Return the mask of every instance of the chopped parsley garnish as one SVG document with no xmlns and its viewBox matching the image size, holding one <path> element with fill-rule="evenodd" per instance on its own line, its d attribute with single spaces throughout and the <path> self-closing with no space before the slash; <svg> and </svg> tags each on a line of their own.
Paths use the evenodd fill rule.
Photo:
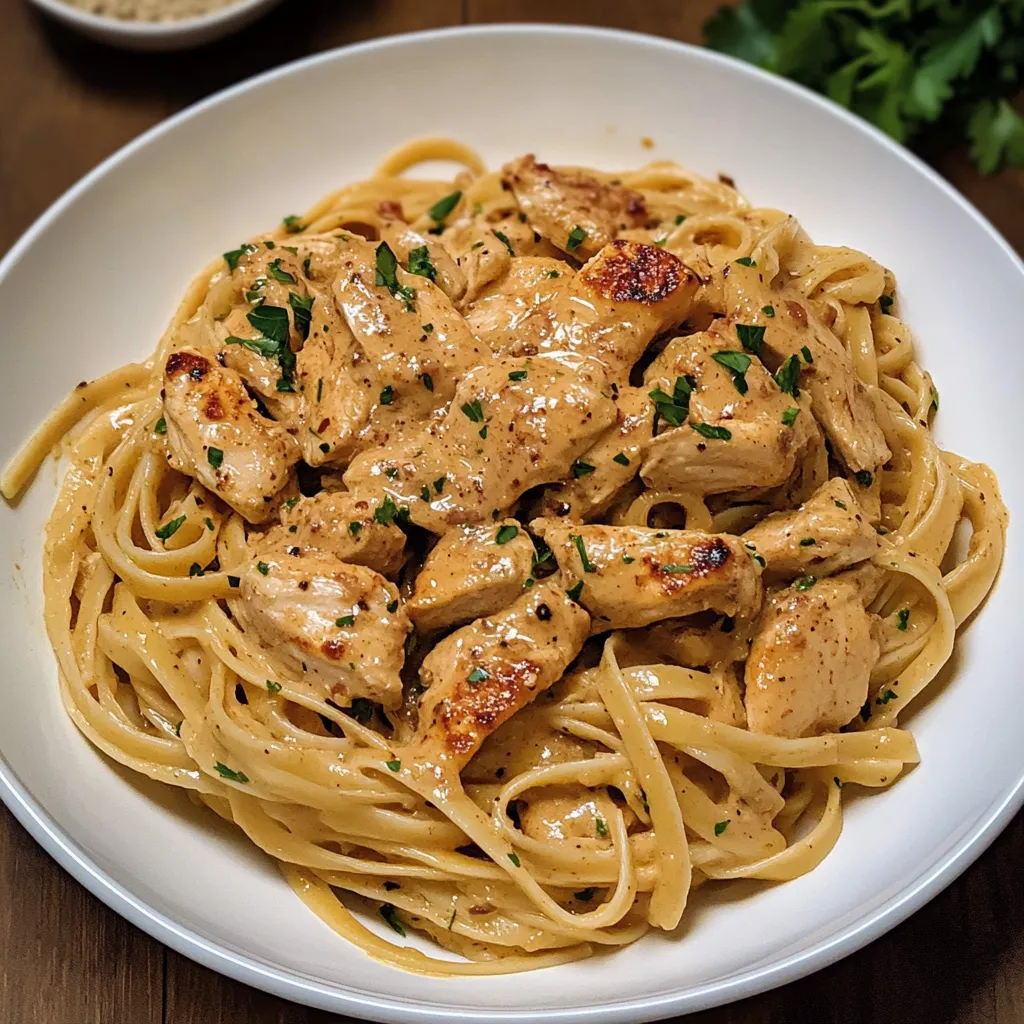
<svg viewBox="0 0 1024 1024">
<path fill-rule="evenodd" d="M 477 684 L 490 678 L 488 672 L 478 666 L 471 672 L 467 675 L 467 682 L 473 684 Z"/>
<path fill-rule="evenodd" d="M 732 437 L 731 431 L 724 427 L 717 426 L 704 423 L 693 423 L 691 425 L 695 431 L 705 438 L 729 441 Z"/>
<path fill-rule="evenodd" d="M 240 585 L 240 577 L 236 576 L 228 575 L 227 578 L 228 585 L 233 588 L 238 588 Z"/>
<path fill-rule="evenodd" d="M 392 404 L 394 397 L 394 392 L 391 385 L 387 385 L 381 390 L 379 398 L 380 404 L 385 406 Z"/>
<path fill-rule="evenodd" d="M 488 428 L 486 424 L 478 431 L 479 435 L 482 439 L 486 439 L 488 435 Z"/>
<path fill-rule="evenodd" d="M 765 331 L 765 326 L 738 324 L 736 326 L 737 335 L 744 349 L 756 355 L 760 355 Z"/>
<path fill-rule="evenodd" d="M 748 385 L 744 375 L 749 368 L 751 361 L 751 357 L 745 353 L 733 351 L 722 351 L 713 353 L 712 357 L 715 362 L 731 371 L 734 385 L 741 396 L 748 392 Z"/>
<path fill-rule="evenodd" d="M 387 768 L 393 772 L 398 772 L 401 768 L 401 761 L 398 759 L 392 759 L 385 762 Z"/>
<path fill-rule="evenodd" d="M 408 518 L 408 509 L 401 510 L 390 496 L 385 496 L 382 502 L 374 509 L 373 520 L 381 525 L 387 526 L 394 522 L 399 523 Z"/>
<path fill-rule="evenodd" d="M 353 615 L 346 615 L 340 617 L 335 620 L 335 625 L 340 628 L 351 626 L 354 624 L 355 618 Z"/>
<path fill-rule="evenodd" d="M 585 573 L 592 573 L 596 571 L 596 567 L 590 560 L 587 554 L 582 536 L 578 535 L 572 535 L 571 539 L 579 554 L 583 568 Z"/>
<path fill-rule="evenodd" d="M 300 296 L 296 293 L 289 291 L 288 301 L 292 309 L 296 331 L 304 341 L 308 337 L 311 325 L 313 298 Z"/>
<path fill-rule="evenodd" d="M 726 830 L 731 821 L 725 820 L 715 823 L 714 828 L 714 833 L 716 837 L 721 836 Z"/>
<path fill-rule="evenodd" d="M 186 515 L 181 516 L 171 520 L 155 531 L 156 536 L 162 540 L 168 539 L 176 533 L 186 520 Z"/>
<path fill-rule="evenodd" d="M 599 816 L 595 818 L 595 824 L 597 835 L 602 838 L 607 837 L 608 832 L 606 822 L 602 817 Z"/>
<path fill-rule="evenodd" d="M 628 565 L 635 561 L 634 557 L 627 554 L 623 554 L 622 559 L 623 563 Z"/>
<path fill-rule="evenodd" d="M 843 501 L 838 499 L 834 499 L 834 505 L 842 510 L 847 511 L 849 506 Z"/>
<path fill-rule="evenodd" d="M 427 503 L 431 502 L 430 492 L 428 487 L 424 485 L 420 490 L 420 494 L 421 500 Z"/>
<path fill-rule="evenodd" d="M 250 243 L 241 245 L 238 249 L 223 253 L 223 256 L 231 272 L 235 270 L 242 256 L 256 252 L 258 247 Z"/>
<path fill-rule="evenodd" d="M 515 254 L 507 235 L 500 231 L 496 230 L 495 229 L 494 234 L 502 243 L 510 256 L 514 256 Z"/>
<path fill-rule="evenodd" d="M 267 339 L 278 344 L 285 344 L 288 339 L 289 320 L 287 312 L 283 307 L 264 304 L 253 309 L 246 315 L 249 323 Z"/>
<path fill-rule="evenodd" d="M 659 418 L 664 418 L 670 425 L 679 426 L 685 422 L 689 414 L 689 399 L 696 382 L 692 378 L 681 376 L 676 378 L 671 397 L 660 388 L 656 388 L 647 394 L 655 404 L 655 412 L 654 433 L 657 434 L 657 425 Z"/>
<path fill-rule="evenodd" d="M 461 410 L 468 419 L 472 422 L 483 422 L 483 412 L 481 402 L 475 399 L 474 401 L 465 403 L 461 406 Z"/>
<path fill-rule="evenodd" d="M 303 227 L 298 216 L 294 215 L 288 215 L 281 220 L 288 233 L 297 233 L 302 231 Z"/>
<path fill-rule="evenodd" d="M 570 588 L 566 589 L 566 593 L 572 601 L 578 602 L 583 588 L 583 581 L 580 580 Z"/>
<path fill-rule="evenodd" d="M 267 691 L 273 694 L 279 693 L 282 689 L 282 685 L 275 681 L 267 679 L 266 682 Z"/>
<path fill-rule="evenodd" d="M 518 370 L 509 372 L 508 377 L 509 380 L 518 382 L 526 379 L 529 371 L 525 370 Z"/>
<path fill-rule="evenodd" d="M 391 600 L 386 606 L 387 611 L 392 614 L 393 614 L 398 610 L 399 604 L 398 600 Z"/>
<path fill-rule="evenodd" d="M 446 482 L 446 476 L 442 476 L 434 481 L 432 485 L 434 489 L 435 493 L 440 494 L 442 493 L 444 486 Z"/>
<path fill-rule="evenodd" d="M 296 278 L 289 272 L 281 268 L 281 257 L 269 262 L 268 271 L 271 277 L 278 281 L 286 283 L 296 283 Z"/>
<path fill-rule="evenodd" d="M 441 225 L 452 212 L 460 200 L 462 196 L 461 190 L 456 190 L 434 203 L 427 211 L 428 215 L 436 224 Z"/>
<path fill-rule="evenodd" d="M 213 532 L 215 528 L 213 521 L 209 516 L 204 519 L 204 523 L 209 531 Z"/>
<path fill-rule="evenodd" d="M 775 382 L 783 392 L 791 395 L 795 398 L 799 396 L 798 384 L 800 373 L 800 360 L 796 355 L 791 355 L 778 370 L 774 377 Z"/>
<path fill-rule="evenodd" d="M 207 453 L 207 459 L 210 466 L 217 469 L 222 465 L 224 453 L 221 449 L 214 447 L 209 447 Z"/>
<path fill-rule="evenodd" d="M 770 318 L 775 317 L 775 311 L 774 306 L 770 305 L 766 305 L 761 308 L 761 312 L 766 316 Z"/>
<path fill-rule="evenodd" d="M 799 541 L 799 545 L 804 547 L 811 546 L 816 544 L 816 539 L 813 537 L 805 537 Z"/>
<path fill-rule="evenodd" d="M 197 562 L 193 562 L 189 569 L 189 576 L 194 577 L 198 576 L 200 577 L 204 575 L 204 571 L 201 565 Z"/>
<path fill-rule="evenodd" d="M 871 486 L 873 482 L 873 474 L 867 470 L 856 471 L 854 475 L 859 485 L 866 488 Z"/>
<path fill-rule="evenodd" d="M 801 354 L 807 364 L 813 364 L 814 360 L 811 351 L 806 345 L 801 347 Z"/>
<path fill-rule="evenodd" d="M 695 570 L 692 565 L 684 564 L 671 564 L 669 565 L 663 565 L 661 568 L 663 572 L 672 573 L 691 573 Z"/>
<path fill-rule="evenodd" d="M 406 931 L 398 917 L 395 907 L 389 904 L 384 904 L 379 911 L 380 915 L 390 928 L 402 937 L 406 937 Z"/>
<path fill-rule="evenodd" d="M 425 389 L 429 392 L 433 392 L 434 386 L 431 374 L 427 373 L 423 373 L 421 376 L 421 381 Z"/>
<path fill-rule="evenodd" d="M 578 458 L 572 465 L 571 469 L 574 478 L 578 479 L 596 471 L 594 466 Z"/>
<path fill-rule="evenodd" d="M 589 902 L 594 896 L 597 890 L 593 887 L 587 887 L 587 888 L 574 892 L 573 897 L 580 902 Z"/>
<path fill-rule="evenodd" d="M 585 230 L 576 225 L 569 234 L 567 240 L 565 247 L 567 251 L 574 251 L 585 241 L 587 234 Z"/>
<path fill-rule="evenodd" d="M 546 275 L 547 279 L 552 279 L 560 277 L 560 271 L 552 269 Z"/>
<path fill-rule="evenodd" d="M 883 295 L 879 297 L 879 303 L 881 310 L 884 314 L 889 314 L 894 301 L 894 295 Z"/>
<path fill-rule="evenodd" d="M 219 761 L 215 763 L 215 769 L 223 778 L 243 784 L 247 784 L 250 780 L 243 772 L 233 770 Z"/>
<path fill-rule="evenodd" d="M 630 461 L 628 457 L 623 453 L 621 452 L 613 456 L 613 461 L 618 464 L 624 466 L 630 466 Z"/>
<path fill-rule="evenodd" d="M 799 407 L 788 407 L 782 414 L 781 421 L 786 426 L 792 426 L 794 423 L 800 411 Z"/>
<path fill-rule="evenodd" d="M 674 223 L 676 226 L 681 225 L 685 221 L 686 217 L 684 214 L 678 214 L 675 218 Z"/>
<path fill-rule="evenodd" d="M 257 562 L 257 569 L 262 575 L 267 576 L 269 572 L 270 566 L 266 563 L 262 561 Z"/>
<path fill-rule="evenodd" d="M 406 305 L 406 311 L 413 312 L 412 300 L 415 296 L 415 291 L 408 287 L 400 285 L 397 278 L 398 263 L 394 253 L 385 242 L 381 242 L 375 252 L 376 256 L 375 265 L 376 269 L 375 282 L 376 286 L 386 286 L 393 296 L 403 299 Z"/>
<path fill-rule="evenodd" d="M 324 454 L 330 453 L 330 444 L 325 442 L 319 445 L 319 450 Z"/>
<path fill-rule="evenodd" d="M 153 429 L 155 434 L 162 435 L 167 433 L 167 425 L 165 417 L 161 416 L 156 422 Z"/>
<path fill-rule="evenodd" d="M 408 270 L 412 274 L 426 278 L 432 281 L 436 281 L 436 272 L 426 245 L 413 248 L 408 255 Z"/>
<path fill-rule="evenodd" d="M 514 525 L 508 524 L 499 528 L 494 541 L 499 545 L 504 545 L 516 537 L 519 533 L 518 527 Z"/>
<path fill-rule="evenodd" d="M 793 586 L 798 592 L 804 592 L 812 588 L 817 583 L 817 577 L 813 575 L 807 575 L 798 578 L 794 581 Z"/>
<path fill-rule="evenodd" d="M 362 523 L 357 521 L 353 521 L 348 524 L 349 533 L 354 537 L 360 533 L 363 527 Z"/>
<path fill-rule="evenodd" d="M 887 688 L 880 697 L 876 698 L 875 704 L 884 705 L 893 700 L 898 700 L 898 694 L 890 688 Z"/>
<path fill-rule="evenodd" d="M 422 324 L 421 326 L 423 330 L 427 335 L 433 332 L 434 328 L 432 323 Z"/>
<path fill-rule="evenodd" d="M 756 262 L 750 257 L 742 257 L 735 260 L 736 263 L 747 267 L 756 267 Z"/>
<path fill-rule="evenodd" d="M 908 624 L 910 613 L 910 608 L 902 608 L 897 613 L 897 629 L 900 631 L 906 631 Z"/>
<path fill-rule="evenodd" d="M 515 868 L 519 868 L 521 865 L 520 859 L 517 854 L 513 852 L 508 854 L 508 858 Z"/>
</svg>

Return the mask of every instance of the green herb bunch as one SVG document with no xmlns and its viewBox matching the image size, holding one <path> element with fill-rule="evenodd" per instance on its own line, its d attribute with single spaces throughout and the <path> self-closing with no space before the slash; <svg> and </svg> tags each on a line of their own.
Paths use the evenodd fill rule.
<svg viewBox="0 0 1024 1024">
<path fill-rule="evenodd" d="M 966 135 L 972 159 L 983 173 L 992 173 L 1005 162 L 1024 166 L 1024 119 L 1010 103 L 1024 82 L 1024 0 L 743 0 L 737 6 L 721 7 L 704 26 L 707 45 L 807 85 L 869 120 L 900 142 L 957 142 Z"/>
</svg>

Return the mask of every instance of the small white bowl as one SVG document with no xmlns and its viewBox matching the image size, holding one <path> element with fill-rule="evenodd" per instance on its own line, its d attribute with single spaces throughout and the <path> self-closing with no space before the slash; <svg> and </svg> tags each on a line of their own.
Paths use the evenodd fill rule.
<svg viewBox="0 0 1024 1024">
<path fill-rule="evenodd" d="M 257 19 L 281 0 L 241 0 L 202 16 L 182 19 L 162 21 L 135 21 L 97 15 L 83 10 L 61 0 L 30 0 L 39 8 L 58 21 L 88 37 L 122 49 L 151 52 L 191 48 L 220 38 L 238 30 Z"/>
</svg>

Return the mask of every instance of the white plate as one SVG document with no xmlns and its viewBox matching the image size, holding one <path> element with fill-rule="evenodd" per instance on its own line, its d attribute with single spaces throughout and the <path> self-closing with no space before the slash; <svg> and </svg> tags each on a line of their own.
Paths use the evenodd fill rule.
<svg viewBox="0 0 1024 1024">
<path fill-rule="evenodd" d="M 800 88 L 708 52 L 642 36 L 576 28 L 484 27 L 387 39 L 316 57 L 241 85 L 163 124 L 106 162 L 56 204 L 0 264 L 1 375 L 8 382 L 0 416 L 4 459 L 75 382 L 149 353 L 190 278 L 207 260 L 341 184 L 368 174 L 385 150 L 413 135 L 449 133 L 477 146 L 491 163 L 530 150 L 548 160 L 615 168 L 670 157 L 709 174 L 726 170 L 756 202 L 794 212 L 816 240 L 860 247 L 897 272 L 902 304 L 942 393 L 940 437 L 950 447 L 997 470 L 1012 515 L 1024 515 L 1024 486 L 1018 439 L 1020 310 L 1024 267 L 988 224 L 930 170 L 866 125 Z M 792 980 L 863 946 L 923 904 L 977 857 L 1022 803 L 1024 704 L 1020 697 L 1021 552 L 1013 530 L 999 587 L 959 644 L 954 673 L 910 718 L 924 761 L 889 791 L 853 800 L 840 842 L 821 867 L 795 882 L 701 897 L 679 936 L 654 936 L 610 956 L 523 977 L 443 980 L 406 975 L 368 960 L 325 927 L 294 898 L 269 861 L 242 839 L 153 785 L 141 784 L 95 754 L 59 707 L 54 663 L 41 623 L 40 532 L 53 497 L 55 470 L 48 464 L 19 508 L 0 507 L 0 551 L 8 569 L 0 639 L 5 661 L 0 686 L 0 795 L 59 863 L 126 918 L 190 957 L 245 982 L 311 1005 L 385 1021 L 643 1021 L 725 1002 Z"/>
</svg>

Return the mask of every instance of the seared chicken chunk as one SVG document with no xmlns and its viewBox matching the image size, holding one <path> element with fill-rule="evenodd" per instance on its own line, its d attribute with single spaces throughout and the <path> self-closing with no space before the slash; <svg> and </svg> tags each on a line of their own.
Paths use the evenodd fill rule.
<svg viewBox="0 0 1024 1024">
<path fill-rule="evenodd" d="M 675 428 L 663 425 L 648 446 L 641 472 L 644 481 L 655 490 L 684 490 L 705 494 L 768 489 L 786 483 L 819 434 L 808 407 L 782 391 L 757 358 L 744 351 L 734 323 L 719 319 L 708 331 L 674 340 L 652 364 L 645 377 L 648 385 L 656 385 L 667 399 L 688 391 L 688 421 Z"/>
<path fill-rule="evenodd" d="M 505 165 L 502 170 L 502 184 L 511 190 L 533 228 L 563 250 L 585 260 L 594 255 L 621 231 L 643 226 L 647 219 L 643 196 L 620 185 L 605 184 L 579 171 L 561 171 L 536 161 L 531 153 Z"/>
<path fill-rule="evenodd" d="M 531 529 L 546 540 L 551 547 L 569 589 L 578 588 L 578 599 L 594 618 L 594 632 L 643 626 L 659 620 L 687 615 L 710 609 L 727 615 L 749 617 L 758 613 L 762 597 L 760 570 L 737 537 L 688 531 L 600 525 L 577 525 L 549 518 L 532 521 Z"/>
<path fill-rule="evenodd" d="M 526 591 L 507 610 L 464 626 L 436 645 L 421 665 L 420 678 L 428 688 L 419 707 L 419 723 L 414 741 L 424 757 L 438 757 L 461 769 L 494 730 L 558 679 L 578 653 L 587 637 L 590 616 L 556 583 L 541 583 Z"/>
<path fill-rule="evenodd" d="M 285 429 L 261 415 L 236 372 L 221 367 L 193 349 L 181 349 L 168 356 L 164 369 L 163 405 L 170 465 L 195 479 L 226 502 L 250 523 L 262 523 L 276 513 L 276 498 L 292 480 L 291 467 L 299 460 L 299 448 Z"/>
<path fill-rule="evenodd" d="M 325 694 L 341 705 L 349 705 L 355 697 L 363 697 L 392 709 L 400 705 L 402 697 L 401 669 L 404 662 L 404 645 L 410 626 L 395 586 L 368 567 L 343 563 L 333 556 L 310 550 L 293 555 L 274 547 L 267 550 L 257 546 L 256 555 L 241 574 L 238 617 L 245 630 L 254 630 L 273 657 L 278 658 L 293 672 L 301 672 L 304 681 L 322 684 Z"/>
<path fill-rule="evenodd" d="M 280 524 L 269 531 L 261 545 L 263 549 L 314 551 L 333 556 L 346 563 L 366 566 L 384 575 L 391 576 L 398 572 L 404 562 L 405 536 L 400 530 L 374 521 L 372 503 L 349 492 L 323 490 L 313 497 L 290 499 L 282 505 Z"/>
<path fill-rule="evenodd" d="M 659 247 L 617 239 L 606 246 L 576 274 L 559 261 L 534 257 L 513 260 L 508 272 L 488 288 L 467 310 L 467 322 L 476 336 L 485 340 L 496 354 L 532 355 L 543 354 L 562 358 L 584 356 L 601 361 L 613 382 L 624 385 L 634 364 L 654 337 L 685 319 L 698 282 L 677 257 Z"/>
<path fill-rule="evenodd" d="M 647 444 L 652 436 L 654 405 L 645 388 L 620 388 L 616 402 L 617 412 L 616 420 L 574 464 L 574 478 L 559 486 L 548 489 L 542 503 L 543 515 L 563 517 L 575 521 L 587 521 L 604 513 L 622 489 L 636 476 Z"/>
<path fill-rule="evenodd" d="M 812 577 L 801 578 L 790 588 L 772 594 L 753 643 L 745 672 L 745 700 L 750 730 L 785 737 L 802 737 L 835 730 L 852 721 L 867 699 L 869 676 L 880 654 L 878 617 L 866 611 L 857 585 L 841 576 L 815 582 Z"/>
<path fill-rule="evenodd" d="M 753 545 L 768 563 L 767 573 L 778 576 L 793 576 L 810 572 L 821 577 L 871 557 L 877 549 L 878 539 L 875 529 L 871 526 L 846 481 L 838 476 L 825 483 L 799 509 L 771 514 L 743 535 L 743 541 Z"/>
<path fill-rule="evenodd" d="M 406 435 L 396 443 L 363 453 L 353 461 L 343 477 L 349 490 L 385 503 L 380 516 L 389 519 L 388 508 L 408 508 L 412 522 L 441 535 L 451 526 L 496 521 L 527 489 L 567 477 L 573 462 L 614 419 L 616 410 L 599 369 L 582 367 L 574 371 L 550 360 L 504 360 L 494 360 L 471 372 L 463 380 L 442 423 Z"/>
<path fill-rule="evenodd" d="M 436 630 L 498 612 L 518 598 L 531 574 L 534 552 L 532 541 L 514 518 L 486 526 L 453 528 L 446 533 L 430 553 L 417 577 L 412 597 L 406 604 L 407 613 L 419 631 Z"/>
</svg>

